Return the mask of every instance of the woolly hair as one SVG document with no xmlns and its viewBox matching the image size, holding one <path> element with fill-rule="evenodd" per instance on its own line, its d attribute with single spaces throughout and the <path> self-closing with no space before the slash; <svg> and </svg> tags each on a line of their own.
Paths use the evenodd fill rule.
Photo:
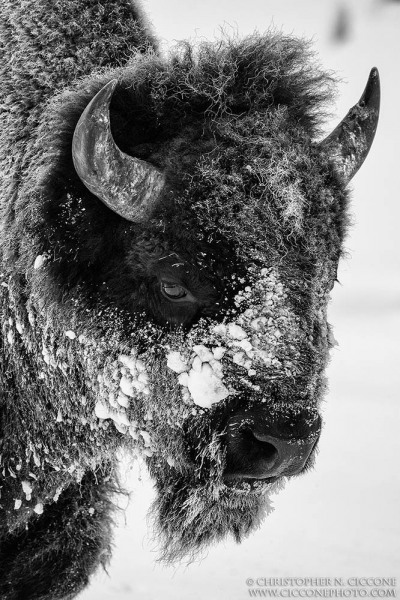
<svg viewBox="0 0 400 600">
<path fill-rule="evenodd" d="M 17 4 L 11 0 L 3 0 L 0 7 L 1 70 L 3 110 L 18 106 L 15 116 L 28 118 L 32 110 L 42 110 L 44 101 L 76 80 L 101 68 L 123 66 L 135 51 L 157 50 L 158 44 L 137 0 L 111 0 L 105 4 L 96 0 L 26 0 Z"/>
<path fill-rule="evenodd" d="M 122 150 L 153 163 L 163 169 L 174 191 L 185 195 L 178 209 L 166 198 L 160 204 L 161 216 L 173 221 L 170 230 L 176 235 L 175 215 L 192 210 L 187 231 L 219 227 L 222 237 L 254 243 L 255 226 L 243 227 L 237 211 L 248 211 L 243 200 L 243 191 L 249 202 L 265 188 L 270 190 L 270 197 L 263 202 L 274 221 L 267 224 L 270 234 L 265 238 L 265 245 L 271 245 L 273 233 L 281 232 L 286 222 L 289 226 L 282 238 L 301 232 L 301 224 L 305 222 L 303 240 L 316 238 L 307 229 L 307 214 L 311 224 L 327 227 L 325 233 L 329 238 L 329 222 L 315 214 L 317 206 L 327 211 L 332 209 L 324 192 L 318 204 L 314 201 L 328 176 L 333 179 L 323 155 L 312 149 L 311 142 L 318 134 L 327 101 L 332 97 L 333 79 L 316 66 L 308 43 L 270 31 L 266 36 L 254 35 L 241 41 L 228 39 L 212 44 L 203 42 L 196 50 L 184 43 L 173 50 L 169 60 L 165 61 L 151 54 L 137 55 L 122 69 L 104 72 L 74 84 L 74 91 L 64 91 L 46 107 L 45 117 L 32 144 L 24 148 L 24 163 L 31 165 L 21 191 L 10 210 L 27 216 L 18 222 L 24 229 L 24 236 L 12 224 L 9 237 L 13 250 L 20 239 L 25 246 L 25 258 L 19 268 L 26 273 L 32 254 L 32 240 L 26 237 L 26 220 L 31 218 L 30 235 L 35 232 L 38 251 L 60 247 L 60 268 L 63 254 L 69 258 L 68 279 L 78 281 L 89 265 L 93 272 L 97 260 L 104 261 L 104 246 L 116 244 L 115 230 L 121 221 L 83 188 L 74 171 L 70 154 L 71 140 L 77 120 L 93 94 L 114 76 L 120 80 L 111 108 L 112 127 L 115 139 Z M 344 237 L 343 199 L 337 201 L 338 238 Z M 84 197 L 86 219 L 80 219 L 81 209 L 77 199 Z M 196 180 L 202 189 L 202 199 L 194 190 Z M 302 172 L 311 173 L 307 181 L 298 181 Z M 266 210 L 262 215 L 259 207 L 257 220 L 265 223 Z M 138 240 L 138 227 L 129 226 Z M 33 197 L 35 188 L 40 193 L 39 200 Z M 93 235 L 86 235 L 89 221 Z M 234 222 L 241 223 L 240 228 L 231 229 Z M 209 215 L 208 224 L 201 215 Z M 330 245 L 340 245 L 340 238 Z M 77 257 L 71 266 L 71 256 Z M 48 241 L 49 232 L 55 236 Z"/>
<path fill-rule="evenodd" d="M 213 543 L 217 543 L 226 538 L 227 530 L 238 544 L 258 528 L 265 516 L 271 513 L 273 509 L 269 494 L 277 492 L 279 488 L 284 487 L 282 483 L 275 484 L 274 489 L 264 490 L 260 489 L 259 494 L 245 494 L 234 496 L 227 493 L 216 494 L 214 489 L 200 488 L 193 490 L 189 490 L 183 478 L 164 483 L 158 489 L 158 494 L 150 512 L 155 538 L 161 548 L 160 561 L 173 564 L 183 560 L 187 563 L 201 557 L 206 549 Z"/>
<path fill-rule="evenodd" d="M 111 554 L 110 542 L 112 521 L 110 516 L 113 509 L 110 499 L 115 490 L 98 468 L 95 472 L 88 472 L 79 484 L 73 484 L 50 506 L 41 519 L 32 521 L 28 528 L 12 532 L 3 538 L 0 545 L 0 588 L 2 600 L 28 599 L 31 600 L 63 600 L 72 598 L 87 585 L 88 579 L 100 562 L 105 567 Z"/>
<path fill-rule="evenodd" d="M 7 440 L 4 460 L 10 474 L 4 487 L 3 547 L 17 549 L 8 564 L 25 584 L 15 561 L 27 538 L 19 537 L 26 519 L 43 534 L 32 548 L 33 563 L 39 565 L 47 543 L 53 543 L 52 517 L 56 533 L 65 530 L 64 514 L 57 510 L 56 489 L 64 490 L 59 499 L 66 502 L 67 540 L 59 544 L 60 560 L 55 568 L 63 593 L 79 589 L 109 545 L 109 501 L 115 480 L 113 457 L 118 446 L 129 443 L 108 423 L 99 423 L 94 411 L 98 370 L 108 371 L 110 385 L 119 386 L 111 377 L 118 356 L 136 346 L 149 352 L 150 339 L 133 328 L 135 315 L 146 308 L 149 327 L 153 327 L 162 359 L 174 336 L 152 324 L 158 317 L 146 268 L 167 251 L 177 251 L 196 265 L 198 289 L 206 288 L 207 277 L 217 288 L 239 273 L 247 276 L 249 262 L 269 265 L 263 286 L 268 280 L 289 325 L 279 348 L 286 339 L 301 340 L 302 348 L 290 347 L 298 362 L 275 395 L 277 411 L 282 397 L 300 382 L 302 404 L 320 401 L 328 346 L 324 312 L 344 234 L 346 194 L 338 177 L 313 145 L 332 87 L 332 78 L 315 66 L 307 43 L 272 32 L 198 47 L 182 44 L 165 60 L 156 55 L 156 46 L 138 12 L 128 2 L 110 3 L 111 22 L 100 2 L 36 1 L 11 9 L 11 1 L 2 4 L 2 89 L 1 167 L 4 173 L 0 204 L 2 212 L 2 318 L 1 409 Z M 167 451 L 173 453 L 178 466 L 190 465 L 182 431 L 170 424 L 189 415 L 192 406 L 183 403 L 175 375 L 152 356 L 154 396 L 130 404 L 130 414 L 157 439 L 160 462 L 150 464 L 159 488 L 158 519 L 165 537 L 176 531 L 165 554 L 176 558 L 202 544 L 222 537 L 226 528 L 239 540 L 259 523 L 262 500 L 254 496 L 235 499 L 233 492 L 219 502 L 211 501 L 224 469 L 220 449 L 209 436 L 197 452 L 196 460 L 207 457 L 219 480 L 200 488 L 192 472 L 188 478 L 166 467 Z M 142 225 L 130 223 L 110 211 L 85 188 L 72 167 L 71 148 L 72 134 L 82 111 L 94 94 L 113 77 L 119 81 L 111 106 L 111 125 L 116 142 L 124 151 L 160 167 L 166 174 L 168 187 L 150 222 Z M 29 467 L 35 473 L 35 494 L 43 503 L 15 510 L 13 502 Z M 73 557 L 74 518 L 77 526 L 94 538 L 81 570 Z M 66 323 L 78 323 L 90 338 L 86 347 L 65 338 Z M 202 497 L 202 511 L 219 521 L 216 532 L 195 508 Z M 86 500 L 99 493 L 99 510 L 90 514 Z M 210 316 L 220 322 L 227 313 L 222 303 Z M 12 328 L 21 321 L 25 328 L 15 344 Z M 32 269 L 37 255 L 49 259 L 43 269 Z M 14 49 L 16 20 L 21 30 L 21 44 Z M 229 376 L 238 379 L 238 366 L 231 362 Z M 26 438 L 42 451 L 38 461 Z M 145 414 L 150 405 L 155 418 L 147 423 Z M 226 407 L 221 403 L 219 420 L 226 421 Z M 209 416 L 206 411 L 199 416 L 207 430 Z M 38 317 L 33 325 L 27 315 L 31 308 Z M 57 419 L 58 407 L 68 416 L 64 421 Z M 43 573 L 43 586 L 51 586 L 50 578 Z M 91 402 L 81 403 L 81 394 L 87 393 Z M 230 518 L 223 518 L 224 507 L 232 511 Z M 62 52 L 52 54 L 54 40 Z M 104 468 L 110 468 L 110 482 L 104 476 Z M 78 371 L 91 363 L 91 373 Z M 85 535 L 76 544 L 84 549 Z M 84 510 L 76 499 L 82 493 Z M 71 570 L 62 562 L 73 560 Z M 131 55 L 132 44 L 141 50 Z M 181 331 L 182 345 L 189 339 Z M 236 291 L 232 283 L 230 300 Z"/>
</svg>

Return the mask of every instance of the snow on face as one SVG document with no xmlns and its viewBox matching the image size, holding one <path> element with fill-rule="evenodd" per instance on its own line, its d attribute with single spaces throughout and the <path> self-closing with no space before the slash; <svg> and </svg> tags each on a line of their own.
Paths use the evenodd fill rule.
<svg viewBox="0 0 400 600">
<path fill-rule="evenodd" d="M 138 428 L 137 423 L 134 419 L 129 419 L 126 411 L 130 406 L 131 402 L 138 396 L 147 396 L 150 392 L 148 385 L 149 379 L 144 362 L 137 357 L 134 349 L 130 355 L 124 354 L 119 355 L 111 378 L 103 377 L 99 374 L 98 380 L 102 387 L 102 391 L 95 406 L 95 415 L 101 420 L 112 420 L 116 429 L 123 434 L 129 433 L 132 438 L 138 440 Z M 145 431 L 140 431 L 145 447 L 142 452 L 148 456 L 152 456 L 150 435 Z"/>
<path fill-rule="evenodd" d="M 179 350 L 171 350 L 167 356 L 167 367 L 176 373 L 179 384 L 185 397 L 189 396 L 195 405 L 207 409 L 236 393 L 236 389 L 225 380 L 222 358 L 231 372 L 237 365 L 236 371 L 242 384 L 253 390 L 259 390 L 259 386 L 252 383 L 252 378 L 259 376 L 265 377 L 266 368 L 269 372 L 266 378 L 275 379 L 293 376 L 294 363 L 299 359 L 299 353 L 296 349 L 299 336 L 299 320 L 288 307 L 287 295 L 282 284 L 272 269 L 262 269 L 253 289 L 250 285 L 235 298 L 236 307 L 240 309 L 241 304 L 246 303 L 247 307 L 243 313 L 239 312 L 235 319 L 211 326 L 208 336 L 203 333 L 203 343 L 191 345 Z"/>
<path fill-rule="evenodd" d="M 173 339 L 164 357 L 168 371 L 175 374 L 177 386 L 180 390 L 182 401 L 186 403 L 191 402 L 194 408 L 210 409 L 216 404 L 236 395 L 235 379 L 239 379 L 241 387 L 245 386 L 250 391 L 259 391 L 259 385 L 252 383 L 252 379 L 260 377 L 274 379 L 291 376 L 294 362 L 298 359 L 299 320 L 288 307 L 287 295 L 282 284 L 273 269 L 262 269 L 253 286 L 249 286 L 235 297 L 236 312 L 235 318 L 222 323 L 211 323 L 207 329 L 193 329 L 184 339 L 178 338 L 179 350 L 173 347 Z M 95 405 L 95 415 L 102 420 L 111 419 L 120 433 L 129 433 L 137 440 L 137 429 L 125 412 L 138 397 L 153 395 L 158 379 L 146 370 L 145 362 L 137 357 L 134 347 L 130 355 L 122 354 L 118 358 L 118 364 L 111 378 L 97 376 L 101 385 L 100 398 Z M 241 313 L 242 304 L 248 307 Z M 228 381 L 224 372 L 229 372 Z"/>
<path fill-rule="evenodd" d="M 169 425 L 172 431 L 203 411 L 208 411 L 243 394 L 261 401 L 267 385 L 274 381 L 293 378 L 297 372 L 304 335 L 301 331 L 300 319 L 289 306 L 288 295 L 275 270 L 271 268 L 253 274 L 253 283 L 237 294 L 234 309 L 222 322 L 211 322 L 194 327 L 186 334 L 172 332 L 163 336 L 162 342 L 139 355 L 134 342 L 126 352 L 114 353 L 111 348 L 100 357 L 98 344 L 93 345 L 87 332 L 68 330 L 64 333 L 71 343 L 82 347 L 86 373 L 91 380 L 89 385 L 95 394 L 93 413 L 96 421 L 91 425 L 95 429 L 105 430 L 111 425 L 133 443 L 137 451 L 149 457 L 163 452 L 164 443 L 160 438 L 161 425 Z M 43 360 L 50 369 L 62 368 L 53 353 L 43 345 Z M 107 339 L 101 344 L 107 349 Z M 63 419 L 59 412 L 56 420 Z"/>
<path fill-rule="evenodd" d="M 234 307 L 222 322 L 213 321 L 199 322 L 188 332 L 179 331 L 164 332 L 148 323 L 127 335 L 125 328 L 112 317 L 109 335 L 78 321 L 66 322 L 58 333 L 44 326 L 45 316 L 32 308 L 23 324 L 16 318 L 6 328 L 17 340 L 32 345 L 43 393 L 48 394 L 50 410 L 45 422 L 49 432 L 45 444 L 39 445 L 33 437 L 27 440 L 27 455 L 14 458 L 25 486 L 16 490 L 15 510 L 19 513 L 39 506 L 41 502 L 58 498 L 61 489 L 72 479 L 79 480 L 87 468 L 114 454 L 119 444 L 127 445 L 134 453 L 157 460 L 177 473 L 187 470 L 187 459 L 184 455 L 184 429 L 197 418 L 205 424 L 214 410 L 229 408 L 229 403 L 237 399 L 263 403 L 270 393 L 270 386 L 293 382 L 293 389 L 297 384 L 296 378 L 307 361 L 303 357 L 309 334 L 288 300 L 288 292 L 274 268 L 252 272 L 251 284 L 236 295 Z M 218 438 L 203 439 L 204 448 L 210 447 L 220 473 L 223 461 Z M 76 450 L 60 446 L 55 432 L 59 432 L 68 439 L 80 440 Z M 317 378 L 308 377 L 305 402 L 313 394 L 317 384 Z M 323 329 L 324 315 L 322 311 L 318 321 Z"/>
</svg>

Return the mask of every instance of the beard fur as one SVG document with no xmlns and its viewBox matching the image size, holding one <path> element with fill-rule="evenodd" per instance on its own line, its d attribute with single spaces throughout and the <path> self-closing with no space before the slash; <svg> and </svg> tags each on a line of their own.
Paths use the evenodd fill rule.
<svg viewBox="0 0 400 600">
<path fill-rule="evenodd" d="M 175 469 L 159 463 L 149 465 L 151 475 L 156 479 L 157 497 L 148 513 L 159 552 L 159 560 L 165 564 L 188 563 L 201 558 L 206 548 L 228 537 L 232 537 L 238 544 L 259 527 L 265 517 L 273 511 L 270 495 L 277 492 L 284 487 L 282 479 L 272 484 L 264 484 L 260 482 L 255 485 L 243 484 L 237 488 L 226 486 L 223 481 L 224 460 L 221 456 L 221 445 L 216 435 L 203 450 L 202 455 L 197 458 L 196 463 L 202 465 L 197 471 L 177 473 Z"/>
</svg>

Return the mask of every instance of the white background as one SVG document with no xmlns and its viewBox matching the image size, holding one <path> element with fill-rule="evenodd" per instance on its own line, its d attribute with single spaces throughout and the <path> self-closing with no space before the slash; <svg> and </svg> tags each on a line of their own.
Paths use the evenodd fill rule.
<svg viewBox="0 0 400 600">
<path fill-rule="evenodd" d="M 399 373 L 400 306 L 399 229 L 400 206 L 399 187 L 399 120 L 400 2 L 385 0 L 222 0 L 146 0 L 143 5 L 166 47 L 175 40 L 186 38 L 218 38 L 220 26 L 236 29 L 242 35 L 267 29 L 271 23 L 286 32 L 314 39 L 322 64 L 342 77 L 337 102 L 331 109 L 337 116 L 325 125 L 327 134 L 360 97 L 372 66 L 379 67 L 382 84 L 381 118 L 374 144 L 364 165 L 352 182 L 353 193 L 352 210 L 354 225 L 346 244 L 350 256 L 342 264 L 330 307 L 330 319 L 340 346 L 333 351 L 329 370 L 330 390 L 323 408 L 325 424 L 315 471 L 290 482 L 275 499 L 275 510 L 259 531 L 239 546 L 230 542 L 211 548 L 205 559 L 188 567 L 166 568 L 156 564 L 157 555 L 146 528 L 146 511 L 154 495 L 144 467 L 135 466 L 127 476 L 132 497 L 116 531 L 114 554 L 108 576 L 100 571 L 79 600 L 184 600 L 241 600 L 249 597 L 246 579 L 253 577 L 397 577 L 400 585 L 399 458 L 400 454 Z M 349 19 L 348 37 L 340 42 L 334 40 L 333 33 L 340 5 L 347 11 Z"/>
</svg>

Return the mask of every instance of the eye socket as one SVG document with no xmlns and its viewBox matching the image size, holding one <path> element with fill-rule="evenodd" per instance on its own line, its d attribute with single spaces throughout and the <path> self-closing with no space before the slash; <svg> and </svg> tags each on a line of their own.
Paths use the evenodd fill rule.
<svg viewBox="0 0 400 600">
<path fill-rule="evenodd" d="M 186 290 L 181 286 L 175 283 L 171 282 L 162 282 L 161 287 L 163 294 L 168 298 L 173 300 L 185 298 L 188 295 Z"/>
</svg>

